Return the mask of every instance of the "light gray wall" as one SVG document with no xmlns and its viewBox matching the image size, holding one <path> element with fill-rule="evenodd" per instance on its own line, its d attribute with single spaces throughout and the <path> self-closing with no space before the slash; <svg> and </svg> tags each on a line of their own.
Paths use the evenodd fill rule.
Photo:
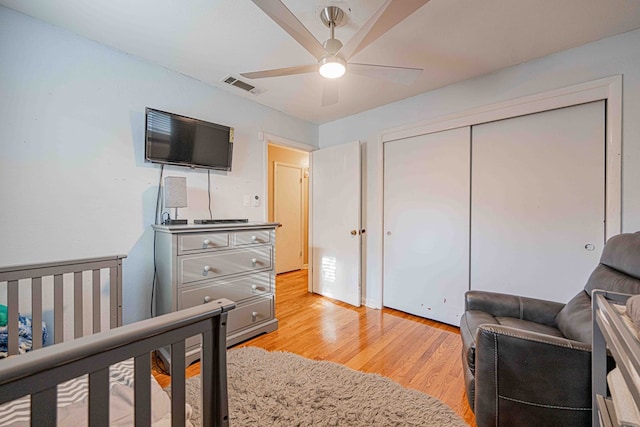
<svg viewBox="0 0 640 427">
<path fill-rule="evenodd" d="M 381 228 L 382 220 L 381 203 L 377 185 L 382 172 L 378 167 L 379 135 L 381 131 L 478 107 L 619 74 L 623 74 L 622 221 L 624 232 L 640 231 L 640 30 L 638 30 L 565 51 L 493 73 L 439 89 L 320 126 L 320 148 L 357 140 L 363 141 L 365 156 L 365 174 L 363 188 L 365 226 L 367 230 L 365 248 L 367 254 L 365 269 L 366 284 L 364 293 L 367 303 L 374 306 L 380 303 L 381 287 Z"/>
<path fill-rule="evenodd" d="M 317 147 L 318 127 L 166 69 L 142 61 L 0 6 L 0 204 L 0 266 L 122 253 L 129 255 L 124 264 L 124 322 L 128 323 L 148 317 L 153 267 L 153 224 L 160 166 L 144 162 L 144 107 L 152 107 L 235 127 L 233 171 L 227 174 L 212 171 L 212 204 L 214 217 L 237 217 L 265 221 L 265 207 L 242 207 L 242 194 L 257 194 L 263 198 L 266 178 L 264 143 L 258 140 L 258 130 Z M 182 218 L 208 218 L 207 197 L 207 171 L 165 166 L 165 175 L 187 176 L 189 208 L 179 210 Z"/>
</svg>

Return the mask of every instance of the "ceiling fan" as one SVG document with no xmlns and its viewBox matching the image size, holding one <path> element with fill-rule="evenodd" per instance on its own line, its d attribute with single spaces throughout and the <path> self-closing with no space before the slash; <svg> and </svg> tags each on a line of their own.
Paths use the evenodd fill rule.
<svg viewBox="0 0 640 427">
<path fill-rule="evenodd" d="M 243 73 L 241 75 L 250 79 L 255 79 L 318 72 L 325 78 L 323 88 L 322 107 L 338 103 L 338 78 L 347 72 L 382 79 L 407 85 L 411 84 L 424 69 L 419 68 L 399 67 L 348 62 L 348 60 L 375 40 L 429 1 L 430 0 L 386 0 L 382 5 L 345 45 L 334 36 L 334 30 L 344 19 L 344 13 L 338 6 L 328 6 L 322 9 L 320 16 L 322 23 L 330 29 L 330 37 L 322 45 L 285 5 L 279 0 L 251 0 L 318 60 L 318 63 L 291 67 Z"/>
</svg>

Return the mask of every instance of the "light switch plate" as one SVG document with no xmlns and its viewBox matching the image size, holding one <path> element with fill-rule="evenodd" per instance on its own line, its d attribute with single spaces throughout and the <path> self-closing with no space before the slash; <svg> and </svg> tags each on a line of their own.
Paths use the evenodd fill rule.
<svg viewBox="0 0 640 427">
<path fill-rule="evenodd" d="M 243 194 L 243 206 L 246 207 L 250 207 L 251 205 L 251 197 L 249 194 L 245 194 L 244 196 Z"/>
</svg>

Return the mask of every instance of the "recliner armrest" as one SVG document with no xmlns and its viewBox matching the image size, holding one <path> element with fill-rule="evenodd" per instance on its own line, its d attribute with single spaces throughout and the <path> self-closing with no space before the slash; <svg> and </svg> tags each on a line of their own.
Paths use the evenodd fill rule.
<svg viewBox="0 0 640 427">
<path fill-rule="evenodd" d="M 488 313 L 495 317 L 509 317 L 521 319 L 544 324 L 550 326 L 557 327 L 555 317 L 566 304 L 555 302 L 507 294 L 475 290 L 465 292 L 465 310 L 474 310 L 483 311 Z"/>
<path fill-rule="evenodd" d="M 500 325 L 483 325 L 478 329 L 476 349 L 475 392 L 475 413 L 477 426 L 507 426 L 540 425 L 589 425 L 591 417 L 591 346 L 580 342 Z"/>
</svg>

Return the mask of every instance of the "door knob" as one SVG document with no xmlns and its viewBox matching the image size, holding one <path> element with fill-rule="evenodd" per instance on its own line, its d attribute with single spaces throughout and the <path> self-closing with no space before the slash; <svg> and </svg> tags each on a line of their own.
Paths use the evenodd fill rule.
<svg viewBox="0 0 640 427">
<path fill-rule="evenodd" d="M 353 236 L 357 235 L 357 231 L 355 230 L 351 230 L 350 234 Z"/>
<path fill-rule="evenodd" d="M 584 246 L 584 248 L 588 251 L 594 251 L 595 249 L 595 245 L 590 243 L 589 243 Z"/>
</svg>

